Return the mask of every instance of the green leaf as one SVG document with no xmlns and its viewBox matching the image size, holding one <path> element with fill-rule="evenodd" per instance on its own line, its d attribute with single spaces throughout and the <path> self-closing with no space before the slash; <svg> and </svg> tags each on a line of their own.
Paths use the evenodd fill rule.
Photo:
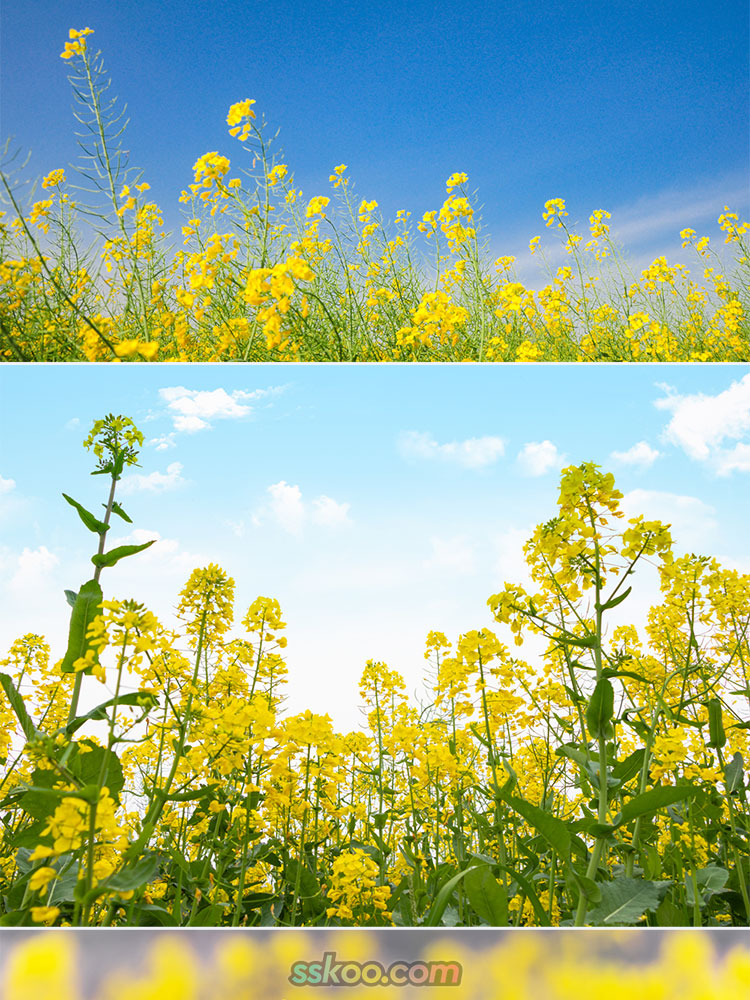
<svg viewBox="0 0 750 1000">
<path fill-rule="evenodd" d="M 452 895 L 459 883 L 475 866 L 470 866 L 452 877 L 442 886 L 434 900 L 433 904 L 424 922 L 424 926 L 439 926 L 446 907 Z"/>
<path fill-rule="evenodd" d="M 83 584 L 78 593 L 71 613 L 67 651 L 61 665 L 61 671 L 65 673 L 74 672 L 74 664 L 77 659 L 84 657 L 90 646 L 87 634 L 88 627 L 97 615 L 103 598 L 102 590 L 97 581 L 92 579 Z M 83 672 L 91 674 L 93 668 L 93 664 Z"/>
<path fill-rule="evenodd" d="M 131 518 L 130 518 L 119 504 L 115 501 L 113 501 L 111 509 L 114 514 L 118 515 L 122 519 L 128 523 L 133 523 Z"/>
<path fill-rule="evenodd" d="M 508 916 L 507 893 L 505 887 L 493 875 L 489 867 L 485 865 L 469 869 L 464 881 L 464 889 L 468 900 L 475 913 L 491 926 L 508 926 Z"/>
<path fill-rule="evenodd" d="M 586 725 L 593 739 L 597 739 L 611 735 L 612 728 L 611 723 L 614 713 L 614 690 L 610 680 L 604 676 L 597 682 L 586 711 Z"/>
<path fill-rule="evenodd" d="M 104 522 L 99 520 L 79 503 L 63 492 L 62 496 L 68 503 L 76 509 L 84 525 L 91 531 L 100 535 L 106 534 L 108 527 Z"/>
<path fill-rule="evenodd" d="M 595 648 L 597 644 L 597 637 L 594 633 L 581 638 L 571 635 L 565 634 L 564 636 L 560 637 L 558 641 L 565 645 L 574 646 L 589 649 Z"/>
<path fill-rule="evenodd" d="M 24 701 L 22 696 L 13 683 L 12 678 L 8 675 L 4 673 L 0 673 L 0 685 L 4 691 L 13 710 L 20 723 L 27 740 L 32 739 L 36 733 L 36 729 L 26 709 Z"/>
<path fill-rule="evenodd" d="M 82 716 L 77 716 L 66 726 L 64 731 L 71 735 L 88 721 L 96 721 L 109 719 L 106 710 L 114 705 L 123 706 L 139 706 L 151 708 L 157 701 L 156 696 L 149 692 L 128 692 L 106 701 Z"/>
<path fill-rule="evenodd" d="M 45 901 L 46 905 L 56 905 L 62 902 L 72 902 L 79 879 L 79 861 L 74 861 L 72 855 L 67 854 L 56 860 L 50 859 L 51 865 L 62 873 L 50 885 L 47 897 Z"/>
<path fill-rule="evenodd" d="M 670 880 L 653 882 L 635 878 L 621 877 L 613 881 L 601 884 L 601 902 L 587 914 L 586 923 L 608 926 L 619 925 L 635 925 L 647 911 L 653 911 L 658 907 L 668 888 L 672 884 Z"/>
<path fill-rule="evenodd" d="M 211 927 L 220 925 L 223 916 L 225 911 L 224 907 L 218 904 L 211 904 L 197 911 L 189 922 L 188 926 L 195 927 Z"/>
<path fill-rule="evenodd" d="M 612 776 L 624 785 L 641 770 L 645 754 L 645 748 L 639 748 L 633 752 L 623 760 L 616 763 L 612 769 Z"/>
<path fill-rule="evenodd" d="M 139 545 L 125 545 L 117 547 L 105 553 L 93 555 L 91 558 L 92 563 L 98 567 L 109 567 L 115 565 L 119 560 L 142 551 L 154 544 L 156 539 L 144 543 Z"/>
<path fill-rule="evenodd" d="M 624 601 L 628 597 L 632 590 L 632 586 L 626 589 L 620 596 L 612 598 L 602 605 L 597 605 L 598 611 L 603 612 L 616 607 Z"/>
<path fill-rule="evenodd" d="M 555 749 L 555 756 L 563 756 L 577 763 L 581 768 L 586 768 L 589 763 L 589 758 L 584 753 L 573 746 L 563 745 Z"/>
<path fill-rule="evenodd" d="M 712 865 L 696 871 L 696 876 L 699 892 L 699 902 L 707 903 L 714 894 L 722 892 L 729 880 L 729 871 L 719 866 Z M 692 907 L 695 903 L 695 896 L 693 882 L 690 873 L 686 872 L 685 877 L 686 897 L 688 905 Z"/>
<path fill-rule="evenodd" d="M 722 714 L 722 702 L 718 699 L 711 699 L 707 704 L 709 724 L 709 739 L 706 745 L 713 748 L 722 748 L 726 743 L 727 738 L 724 730 Z"/>
<path fill-rule="evenodd" d="M 153 904 L 139 903 L 134 906 L 132 910 L 132 919 L 136 926 L 153 926 L 158 925 L 175 927 L 179 925 L 175 916 L 162 907 Z"/>
<path fill-rule="evenodd" d="M 742 754 L 738 752 L 733 755 L 731 760 L 726 764 L 724 772 L 725 784 L 727 794 L 731 795 L 738 791 L 744 787 L 743 758 Z"/>
<path fill-rule="evenodd" d="M 19 797 L 16 804 L 25 811 L 28 815 L 37 819 L 44 819 L 52 815 L 64 796 L 72 793 L 56 789 L 31 786 Z"/>
<path fill-rule="evenodd" d="M 67 601 L 71 608 L 75 606 L 75 602 L 77 597 L 77 593 L 69 589 L 65 589 L 64 592 Z"/>
<path fill-rule="evenodd" d="M 100 774 L 103 774 L 102 786 L 109 788 L 111 794 L 115 799 L 124 786 L 125 781 L 120 761 L 114 752 L 103 747 L 96 746 L 85 741 L 79 745 L 79 752 L 76 758 L 71 763 L 71 769 L 84 785 L 98 786 Z"/>
<path fill-rule="evenodd" d="M 506 802 L 543 836 L 561 858 L 566 858 L 570 850 L 570 834 L 565 823 L 558 818 L 523 799 L 511 796 L 504 796 Z"/>
<path fill-rule="evenodd" d="M 686 784 L 677 786 L 659 786 L 632 798 L 626 802 L 622 808 L 618 826 L 644 814 L 654 814 L 660 809 L 666 806 L 698 795 L 700 790 L 694 786 Z"/>
<path fill-rule="evenodd" d="M 602 897 L 601 886 L 592 879 L 577 873 L 575 869 L 571 869 L 572 878 L 575 884 L 584 898 L 591 904 L 596 904 L 601 902 Z"/>
<path fill-rule="evenodd" d="M 130 865 L 115 873 L 102 882 L 99 885 L 119 892 L 128 892 L 145 886 L 155 878 L 159 871 L 160 859 L 157 854 L 151 854 L 139 859 L 135 864 Z"/>
</svg>

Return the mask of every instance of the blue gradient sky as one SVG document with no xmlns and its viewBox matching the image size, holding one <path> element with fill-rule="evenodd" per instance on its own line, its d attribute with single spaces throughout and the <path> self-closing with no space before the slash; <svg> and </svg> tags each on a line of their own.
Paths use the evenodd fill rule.
<svg viewBox="0 0 750 1000">
<path fill-rule="evenodd" d="M 58 58 L 69 27 L 96 29 L 89 46 L 102 49 L 113 82 L 112 91 L 127 103 L 132 119 L 126 143 L 172 229 L 179 220 L 178 194 L 192 180 L 191 167 L 199 155 L 214 149 L 239 160 L 240 145 L 227 135 L 225 119 L 229 104 L 249 96 L 280 135 L 285 157 L 306 195 L 326 193 L 332 166 L 346 161 L 360 197 L 376 198 L 389 218 L 401 207 L 420 214 L 441 204 L 447 175 L 465 170 L 478 194 L 494 252 L 520 252 L 541 228 L 542 205 L 550 197 L 565 197 L 572 221 L 584 224 L 596 207 L 613 211 L 613 233 L 635 250 L 679 248 L 678 231 L 686 225 L 713 235 L 724 204 L 748 212 L 748 4 L 742 0 L 726 0 L 719 12 L 701 0 L 670 0 L 646 7 L 641 3 L 476 2 L 468 6 L 418 0 L 348 8 L 329 2 L 168 2 L 28 0 L 4 6 L 2 18 L 2 135 L 33 151 L 31 168 L 37 176 L 77 158 L 66 64 Z"/>
<path fill-rule="evenodd" d="M 749 573 L 750 375 L 743 365 L 451 366 L 172 366 L 0 366 L 0 652 L 24 631 L 44 631 L 61 657 L 69 612 L 62 593 L 90 577 L 91 538 L 59 495 L 64 491 L 94 510 L 105 499 L 102 478 L 88 476 L 94 463 L 80 445 L 93 420 L 109 412 L 129 414 L 147 435 L 139 469 L 121 484 L 122 503 L 135 522 L 135 535 L 118 522 L 109 545 L 158 537 L 158 545 L 105 573 L 105 592 L 144 601 L 167 623 L 190 570 L 211 561 L 220 563 L 237 582 L 237 619 L 259 593 L 279 599 L 289 626 L 290 708 L 328 712 L 342 725 L 357 725 L 357 681 L 367 658 L 382 659 L 405 673 L 412 691 L 420 687 L 426 631 L 439 628 L 451 639 L 471 628 L 492 626 L 485 601 L 507 581 L 524 581 L 522 546 L 536 523 L 554 517 L 561 466 L 593 460 L 615 473 L 629 517 L 640 513 L 672 523 L 677 550 L 716 555 L 723 562 Z M 649 568 L 622 609 L 623 620 L 641 620 L 659 592 Z"/>
</svg>

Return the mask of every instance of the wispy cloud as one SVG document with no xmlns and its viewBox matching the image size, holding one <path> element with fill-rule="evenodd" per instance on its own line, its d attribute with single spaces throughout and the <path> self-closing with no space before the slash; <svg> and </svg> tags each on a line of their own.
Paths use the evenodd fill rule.
<svg viewBox="0 0 750 1000">
<path fill-rule="evenodd" d="M 549 439 L 541 442 L 529 442 L 524 445 L 517 457 L 517 461 L 523 474 L 532 477 L 538 477 L 554 470 L 559 470 L 564 463 L 565 457 Z"/>
<path fill-rule="evenodd" d="M 147 474 L 134 474 L 123 477 L 121 484 L 121 490 L 123 494 L 130 494 L 141 491 L 146 492 L 159 493 L 173 490 L 184 486 L 187 481 L 181 475 L 183 467 L 180 462 L 174 462 L 168 465 L 165 473 L 157 471 Z"/>
<path fill-rule="evenodd" d="M 750 443 L 744 439 L 750 437 L 750 373 L 721 392 L 713 395 L 703 393 L 681 394 L 668 385 L 660 386 L 667 396 L 654 402 L 656 408 L 672 413 L 664 432 L 664 439 L 678 446 L 692 459 L 708 463 L 718 475 L 724 476 L 736 471 L 750 471 Z"/>
<path fill-rule="evenodd" d="M 748 208 L 747 178 L 733 171 L 689 186 L 677 186 L 647 194 L 633 201 L 612 204 L 569 206 L 578 223 L 577 231 L 585 235 L 588 224 L 588 212 L 601 207 L 611 212 L 609 223 L 614 243 L 623 249 L 633 270 L 637 272 L 660 256 L 666 256 L 671 264 L 683 263 L 693 272 L 699 262 L 693 249 L 682 249 L 678 232 L 687 227 L 708 231 L 714 240 L 713 230 L 718 232 L 717 220 L 725 205 L 744 213 Z M 561 241 L 556 241 L 553 233 L 545 231 L 544 224 L 540 221 L 532 231 L 526 228 L 497 251 L 508 254 L 508 247 L 517 247 L 515 269 L 520 280 L 534 288 L 548 280 L 540 254 L 532 255 L 528 248 L 528 238 L 534 234 L 543 234 L 542 244 L 547 262 L 552 268 L 571 261 Z"/>
<path fill-rule="evenodd" d="M 428 433 L 415 431 L 407 431 L 398 436 L 397 447 L 401 456 L 410 459 L 435 460 L 450 462 L 468 468 L 481 468 L 493 464 L 505 453 L 505 442 L 501 437 L 487 436 L 440 444 Z"/>
<path fill-rule="evenodd" d="M 0 474 L 0 495 L 9 493 L 15 489 L 16 485 L 15 480 L 8 478 L 9 479 L 3 478 Z"/>
<path fill-rule="evenodd" d="M 661 452 L 651 447 L 646 441 L 641 441 L 624 451 L 613 451 L 610 456 L 611 460 L 616 463 L 635 467 L 641 469 L 649 468 L 660 456 Z"/>
</svg>

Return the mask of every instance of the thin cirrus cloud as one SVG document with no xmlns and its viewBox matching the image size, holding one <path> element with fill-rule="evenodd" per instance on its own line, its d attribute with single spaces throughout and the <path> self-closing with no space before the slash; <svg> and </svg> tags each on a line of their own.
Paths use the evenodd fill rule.
<svg viewBox="0 0 750 1000">
<path fill-rule="evenodd" d="M 299 486 L 282 480 L 267 487 L 268 503 L 253 516 L 253 523 L 258 526 L 270 519 L 286 532 L 295 535 L 300 535 L 308 522 L 321 527 L 335 528 L 351 523 L 349 515 L 350 504 L 345 502 L 341 503 L 323 494 L 310 501 L 306 501 Z"/>
<path fill-rule="evenodd" d="M 527 442 L 517 456 L 517 461 L 521 471 L 525 475 L 532 477 L 542 476 L 552 471 L 557 471 L 564 463 L 565 457 L 550 440 L 545 440 L 541 442 Z"/>
<path fill-rule="evenodd" d="M 177 489 L 185 485 L 187 481 L 181 475 L 183 467 L 178 461 L 168 464 L 166 472 L 155 471 L 148 474 L 134 474 L 123 477 L 121 484 L 121 491 L 124 495 L 139 492 L 161 493 Z"/>
<path fill-rule="evenodd" d="M 630 448 L 624 451 L 613 451 L 610 456 L 611 460 L 617 463 L 630 466 L 641 469 L 646 469 L 652 466 L 661 454 L 658 450 L 653 448 L 646 441 L 639 441 Z"/>
<path fill-rule="evenodd" d="M 9 478 L 7 479 L 0 475 L 0 495 L 9 493 L 15 489 L 16 484 L 14 480 Z"/>
<path fill-rule="evenodd" d="M 672 414 L 663 434 L 664 439 L 678 446 L 692 459 L 707 463 L 720 476 L 726 476 L 734 472 L 750 472 L 750 424 L 750 423 L 750 373 L 715 395 L 702 393 L 680 394 L 667 384 L 659 385 L 667 395 L 653 403 L 658 408 Z"/>
<path fill-rule="evenodd" d="M 505 452 L 505 443 L 502 438 L 495 436 L 487 436 L 440 444 L 428 432 L 408 431 L 399 435 L 397 442 L 398 451 L 401 456 L 408 459 L 449 462 L 467 468 L 481 468 L 494 464 Z"/>
</svg>

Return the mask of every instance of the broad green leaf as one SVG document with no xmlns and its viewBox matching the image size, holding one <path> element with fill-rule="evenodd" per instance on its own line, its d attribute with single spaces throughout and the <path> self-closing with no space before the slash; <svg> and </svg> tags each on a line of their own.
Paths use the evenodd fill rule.
<svg viewBox="0 0 750 1000">
<path fill-rule="evenodd" d="M 64 855 L 61 859 L 51 860 L 51 865 L 61 872 L 58 878 L 51 882 L 45 901 L 46 905 L 57 905 L 62 902 L 73 902 L 75 890 L 79 880 L 79 863 L 72 860 L 72 855 Z"/>
<path fill-rule="evenodd" d="M 178 926 L 178 922 L 175 916 L 162 907 L 153 904 L 139 903 L 133 907 L 131 918 L 136 926 L 152 926 L 159 925 L 172 927 Z"/>
<path fill-rule="evenodd" d="M 33 722 L 26 709 L 24 701 L 22 696 L 13 683 L 12 678 L 8 675 L 4 673 L 0 673 L 0 685 L 5 693 L 14 712 L 20 723 L 27 740 L 32 739 L 36 733 L 36 729 Z"/>
<path fill-rule="evenodd" d="M 92 563 L 98 567 L 109 567 L 114 565 L 120 560 L 127 557 L 142 551 L 154 544 L 156 539 L 144 543 L 139 545 L 125 545 L 117 547 L 105 553 L 99 554 L 95 554 L 91 559 Z"/>
<path fill-rule="evenodd" d="M 614 690 L 610 680 L 604 676 L 597 682 L 586 711 L 586 724 L 592 738 L 608 737 L 611 733 L 611 722 L 614 712 Z"/>
<path fill-rule="evenodd" d="M 597 883 L 592 879 L 578 874 L 573 868 L 571 871 L 573 881 L 579 890 L 582 896 L 590 903 L 596 904 L 600 902 L 602 898 L 601 885 Z"/>
<path fill-rule="evenodd" d="M 71 608 L 75 606 L 77 596 L 76 592 L 65 588 L 64 593 L 67 601 Z"/>
<path fill-rule="evenodd" d="M 555 753 L 556 756 L 564 756 L 575 762 L 580 766 L 585 768 L 589 763 L 589 758 L 581 751 L 574 747 L 564 745 L 556 748 Z"/>
<path fill-rule="evenodd" d="M 80 504 L 65 493 L 61 494 L 67 502 L 77 510 L 80 518 L 86 527 L 91 531 L 100 535 L 106 534 L 108 528 L 107 524 L 99 520 L 90 512 Z"/>
<path fill-rule="evenodd" d="M 505 888 L 493 875 L 489 867 L 485 865 L 476 867 L 469 870 L 464 880 L 464 890 L 469 903 L 476 914 L 491 926 L 508 926 L 508 916 L 507 893 Z"/>
<path fill-rule="evenodd" d="M 570 835 L 566 824 L 558 818 L 523 799 L 511 796 L 505 796 L 505 801 L 545 838 L 561 858 L 567 858 L 570 850 Z"/>
<path fill-rule="evenodd" d="M 100 884 L 108 889 L 125 892 L 144 887 L 155 878 L 159 871 L 160 859 L 157 854 L 150 854 L 140 859 L 134 864 L 126 867 L 110 876 Z"/>
<path fill-rule="evenodd" d="M 610 926 L 619 925 L 635 925 L 646 912 L 656 910 L 672 881 L 648 881 L 636 878 L 620 877 L 611 882 L 601 883 L 601 902 L 586 915 L 586 924 Z"/>
<path fill-rule="evenodd" d="M 61 665 L 61 671 L 67 673 L 74 672 L 74 664 L 79 658 L 84 657 L 89 647 L 87 630 L 99 611 L 103 597 L 101 588 L 97 581 L 92 579 L 83 584 L 78 593 L 71 613 L 67 651 Z M 93 669 L 93 664 L 83 672 L 91 673 Z"/>
<path fill-rule="evenodd" d="M 111 794 L 115 799 L 124 786 L 125 781 L 120 761 L 114 752 L 103 747 L 94 746 L 88 749 L 92 745 L 85 742 L 79 745 L 79 752 L 77 756 L 71 763 L 71 771 L 86 785 L 99 786 L 100 775 L 103 775 L 102 786 L 109 788 Z"/>
<path fill-rule="evenodd" d="M 731 760 L 726 764 L 724 772 L 726 791 L 730 796 L 744 787 L 743 760 L 742 754 L 738 752 L 733 755 Z"/>
<path fill-rule="evenodd" d="M 612 776 L 623 784 L 625 784 L 641 770 L 645 754 L 645 748 L 639 748 L 633 752 L 623 760 L 616 763 L 612 769 Z"/>
<path fill-rule="evenodd" d="M 699 892 L 699 902 L 707 902 L 714 894 L 719 893 L 725 888 L 729 878 L 729 871 L 719 866 L 712 865 L 697 871 L 696 876 Z M 693 881 L 690 873 L 686 871 L 685 876 L 686 899 L 689 906 L 694 906 L 695 900 Z"/>
<path fill-rule="evenodd" d="M 685 799 L 692 798 L 699 794 L 699 789 L 689 784 L 675 786 L 659 786 L 632 798 L 623 807 L 619 819 L 619 824 L 626 823 L 630 820 L 639 816 L 649 814 L 655 814 L 659 809 Z"/>
</svg>

